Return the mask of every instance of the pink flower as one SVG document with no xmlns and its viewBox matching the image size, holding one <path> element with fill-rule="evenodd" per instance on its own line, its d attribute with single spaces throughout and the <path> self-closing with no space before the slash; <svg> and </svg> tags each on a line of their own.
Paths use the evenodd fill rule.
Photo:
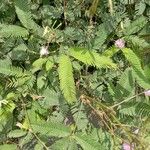
<svg viewBox="0 0 150 150">
<path fill-rule="evenodd" d="M 123 39 L 119 39 L 115 41 L 115 46 L 118 48 L 124 48 L 125 46 L 125 41 Z"/>
<path fill-rule="evenodd" d="M 40 57 L 45 56 L 49 54 L 48 49 L 48 47 L 42 46 L 40 52 Z"/>
<path fill-rule="evenodd" d="M 145 96 L 150 96 L 150 90 L 148 90 L 144 92 Z"/>
<path fill-rule="evenodd" d="M 127 143 L 123 143 L 122 147 L 123 149 L 124 150 L 134 150 L 134 148 L 133 144 L 131 145 Z"/>
</svg>

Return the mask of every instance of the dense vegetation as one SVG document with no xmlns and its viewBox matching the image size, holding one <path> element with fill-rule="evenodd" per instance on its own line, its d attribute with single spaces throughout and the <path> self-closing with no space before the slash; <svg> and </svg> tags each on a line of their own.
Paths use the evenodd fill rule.
<svg viewBox="0 0 150 150">
<path fill-rule="evenodd" d="M 150 103 L 149 99 L 150 93 L 150 25 L 150 0 L 0 0 L 0 150 L 49 150 L 119 150 L 123 148 L 126 150 L 132 149 L 145 150 L 150 150 Z"/>
</svg>

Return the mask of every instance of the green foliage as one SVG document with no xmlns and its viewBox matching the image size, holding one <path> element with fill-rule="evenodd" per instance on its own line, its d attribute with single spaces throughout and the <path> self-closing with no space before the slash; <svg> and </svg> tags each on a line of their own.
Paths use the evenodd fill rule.
<svg viewBox="0 0 150 150">
<path fill-rule="evenodd" d="M 19 68 L 15 67 L 13 67 L 10 65 L 5 64 L 8 62 L 4 61 L 0 61 L 0 66 L 1 68 L 0 73 L 5 75 L 8 76 L 19 76 L 17 77 L 21 76 L 25 75 L 24 74 L 21 68 L 17 67 Z"/>
<path fill-rule="evenodd" d="M 76 140 L 69 138 L 71 139 L 67 138 L 62 138 L 64 139 L 61 139 L 57 141 L 52 145 L 52 149 L 57 150 L 61 150 L 62 146 L 64 149 L 72 150 L 74 150 L 78 149 L 78 147 L 75 141 Z"/>
<path fill-rule="evenodd" d="M 134 75 L 136 76 L 138 84 L 144 88 L 147 89 L 149 88 L 150 84 L 144 73 L 144 71 L 141 66 L 140 60 L 139 59 L 132 50 L 128 49 L 124 49 L 122 50 L 124 54 L 127 59 L 132 65 L 133 71 L 134 71 Z"/>
<path fill-rule="evenodd" d="M 17 145 L 11 144 L 3 144 L 5 145 L 1 145 L 0 148 L 2 150 L 16 150 L 17 149 Z"/>
<path fill-rule="evenodd" d="M 34 149 L 39 150 L 45 149 L 60 150 L 120 150 L 123 142 L 134 144 L 134 148 L 140 150 L 149 150 L 150 129 L 149 126 L 150 108 L 149 97 L 145 95 L 145 90 L 150 89 L 150 63 L 149 59 L 150 55 L 150 27 L 149 29 L 150 5 L 149 0 L 102 0 L 78 0 L 74 1 L 60 0 L 23 0 L 0 0 L 0 149 L 9 150 L 13 149 L 30 150 Z M 118 39 L 124 40 L 126 44 L 116 43 Z M 133 133 L 135 129 L 139 129 L 138 134 Z"/>
<path fill-rule="evenodd" d="M 28 29 L 35 29 L 36 27 L 36 23 L 32 20 L 32 16 L 30 10 L 28 6 L 28 2 L 26 0 L 23 4 L 21 0 L 15 0 L 15 7 L 17 15 L 20 21 L 23 25 L 25 27 Z"/>
<path fill-rule="evenodd" d="M 59 68 L 58 70 L 60 82 L 60 87 L 63 93 L 66 100 L 70 103 L 74 102 L 75 100 L 76 102 L 76 94 L 75 85 L 73 77 L 73 74 L 72 65 L 69 57 L 65 55 L 61 55 L 63 56 L 60 56 L 59 64 Z"/>
<path fill-rule="evenodd" d="M 83 149 L 88 150 L 92 149 L 95 150 L 102 149 L 101 145 L 96 141 L 90 137 L 88 136 L 78 135 L 74 138 L 78 141 L 76 142 L 81 145 Z"/>
<path fill-rule="evenodd" d="M 144 39 L 140 38 L 137 36 L 131 36 L 127 37 L 127 40 L 133 44 L 133 46 L 141 48 L 145 48 L 149 47 L 149 45 Z"/>
<path fill-rule="evenodd" d="M 116 66 L 112 61 L 111 59 L 105 56 L 101 55 L 100 55 L 97 53 L 93 51 L 90 51 L 86 49 L 82 48 L 71 48 L 69 51 L 71 56 L 72 56 L 82 62 L 88 65 L 95 66 L 98 68 L 116 68 Z"/>
<path fill-rule="evenodd" d="M 47 122 L 49 123 L 43 123 L 45 124 L 39 123 L 41 124 L 31 124 L 32 129 L 36 132 L 41 132 L 39 133 L 44 134 L 48 136 L 54 136 L 61 137 L 65 137 L 69 136 L 70 132 L 70 129 L 60 124 L 61 125 L 50 122 Z"/>
<path fill-rule="evenodd" d="M 138 18 L 134 21 L 125 29 L 124 34 L 127 35 L 135 34 L 136 33 L 140 30 L 146 25 L 147 21 L 145 17 L 142 16 Z"/>
<path fill-rule="evenodd" d="M 1 24 L 0 27 L 0 35 L 3 37 L 7 37 L 5 38 L 10 37 L 25 37 L 29 34 L 27 30 L 26 29 L 16 25 L 11 25 Z"/>
<path fill-rule="evenodd" d="M 120 101 L 123 98 L 129 97 L 133 94 L 135 89 L 134 90 L 135 78 L 134 80 L 133 75 L 132 71 L 133 72 L 131 68 L 127 68 L 120 77 L 118 82 L 115 88 L 112 83 L 111 85 L 110 83 L 110 88 L 109 86 L 111 93 L 111 95 L 114 96 L 115 100 L 119 99 Z"/>
<path fill-rule="evenodd" d="M 150 116 L 150 108 L 149 110 L 150 106 L 150 105 L 146 103 L 141 102 L 137 104 L 136 109 L 136 113 L 140 115 L 140 116 L 147 117 L 145 116 Z"/>
<path fill-rule="evenodd" d="M 11 138 L 18 138 L 23 136 L 27 134 L 27 132 L 25 131 L 20 130 L 16 129 L 17 130 L 11 130 L 13 131 L 9 132 L 8 137 Z"/>
</svg>

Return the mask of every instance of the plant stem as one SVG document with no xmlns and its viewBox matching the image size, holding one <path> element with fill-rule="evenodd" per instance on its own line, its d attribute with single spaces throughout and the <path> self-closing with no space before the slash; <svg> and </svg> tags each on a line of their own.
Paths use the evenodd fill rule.
<svg viewBox="0 0 150 150">
<path fill-rule="evenodd" d="M 42 144 L 40 145 L 44 145 L 42 146 L 47 150 L 48 150 L 48 148 L 45 144 L 36 134 L 37 133 L 34 133 L 31 125 L 28 113 L 26 109 L 25 104 L 23 98 L 21 100 L 23 104 L 23 108 L 25 112 L 28 122 L 29 127 L 28 131 L 33 134 L 36 139 Z"/>
<path fill-rule="evenodd" d="M 116 107 L 122 104 L 123 103 L 124 103 L 140 95 L 144 93 L 145 92 L 141 92 L 141 93 L 135 95 L 124 100 L 119 103 L 116 104 L 110 107 L 112 108 Z"/>
<path fill-rule="evenodd" d="M 112 0 L 108 0 L 109 6 L 109 10 L 111 15 L 113 15 L 113 4 Z"/>
</svg>

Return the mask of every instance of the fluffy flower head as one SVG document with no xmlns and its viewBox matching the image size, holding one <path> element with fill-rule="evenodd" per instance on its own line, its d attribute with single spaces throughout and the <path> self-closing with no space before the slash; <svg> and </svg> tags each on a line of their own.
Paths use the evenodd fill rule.
<svg viewBox="0 0 150 150">
<path fill-rule="evenodd" d="M 144 92 L 145 96 L 150 96 L 150 90 L 148 90 Z"/>
<path fill-rule="evenodd" d="M 48 48 L 44 46 L 42 46 L 40 52 L 40 56 L 42 56 L 40 57 L 45 56 L 49 54 Z"/>
<path fill-rule="evenodd" d="M 115 41 L 115 46 L 118 48 L 124 48 L 125 46 L 125 41 L 123 39 L 119 39 Z"/>
<path fill-rule="evenodd" d="M 131 147 L 131 145 L 127 143 L 123 143 L 122 147 L 123 149 L 124 150 L 134 150 L 133 145 Z"/>
</svg>

